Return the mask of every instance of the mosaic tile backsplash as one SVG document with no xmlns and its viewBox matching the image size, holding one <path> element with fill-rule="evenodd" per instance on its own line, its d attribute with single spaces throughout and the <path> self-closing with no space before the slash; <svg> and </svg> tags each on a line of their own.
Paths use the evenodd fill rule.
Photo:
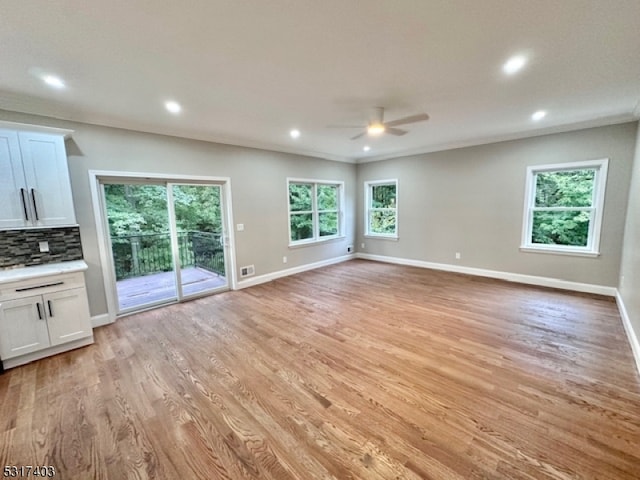
<svg viewBox="0 0 640 480">
<path fill-rule="evenodd" d="M 66 261 L 81 260 L 83 256 L 81 244 L 79 227 L 65 227 L 61 228 L 33 229 L 0 231 L 0 269 L 14 268 Z M 41 253 L 39 247 L 40 241 L 47 241 L 49 245 L 49 252 Z"/>
</svg>

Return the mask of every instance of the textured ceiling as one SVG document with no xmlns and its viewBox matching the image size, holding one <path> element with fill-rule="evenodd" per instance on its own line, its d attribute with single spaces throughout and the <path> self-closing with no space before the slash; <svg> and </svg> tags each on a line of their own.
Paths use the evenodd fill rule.
<svg viewBox="0 0 640 480">
<path fill-rule="evenodd" d="M 91 123 L 351 161 L 362 161 L 637 119 L 640 96 L 640 1 L 610 0 L 466 0 L 360 0 L 192 0 L 185 2 L 154 0 L 100 2 L 23 0 L 3 2 L 0 17 L 0 108 Z M 427 111 L 430 121 L 408 126 L 407 136 L 351 139 L 359 130 L 327 128 L 329 124 L 363 124 L 371 107 L 384 106 L 386 120 Z M 522 71 L 510 77 L 502 72 L 502 64 L 512 55 L 523 54 L 530 60 Z M 63 78 L 67 87 L 58 91 L 46 86 L 38 75 L 52 72 Z M 184 110 L 177 116 L 167 113 L 162 104 L 170 98 L 179 102 Z M 533 122 L 530 115 L 541 108 L 549 113 L 541 122 Z M 294 141 L 287 133 L 296 126 L 303 134 Z M 363 145 L 372 147 L 365 155 Z"/>
</svg>

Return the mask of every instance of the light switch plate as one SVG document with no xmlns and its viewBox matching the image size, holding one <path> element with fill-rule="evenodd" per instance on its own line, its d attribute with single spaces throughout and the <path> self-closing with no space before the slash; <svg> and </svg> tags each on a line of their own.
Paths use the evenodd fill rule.
<svg viewBox="0 0 640 480">
<path fill-rule="evenodd" d="M 48 241 L 42 241 L 40 242 L 39 243 L 39 250 L 41 253 L 45 253 L 50 251 Z"/>
</svg>

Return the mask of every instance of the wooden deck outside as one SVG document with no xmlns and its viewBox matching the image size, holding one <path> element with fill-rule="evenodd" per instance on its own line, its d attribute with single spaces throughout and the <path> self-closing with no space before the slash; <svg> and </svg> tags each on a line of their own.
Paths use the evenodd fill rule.
<svg viewBox="0 0 640 480">
<path fill-rule="evenodd" d="M 174 272 L 163 272 L 159 273 L 121 280 L 117 282 L 117 290 L 120 311 L 165 300 L 175 299 L 177 295 Z M 225 286 L 227 282 L 226 278 L 215 273 L 196 267 L 182 268 L 183 295 L 191 295 Z"/>
</svg>

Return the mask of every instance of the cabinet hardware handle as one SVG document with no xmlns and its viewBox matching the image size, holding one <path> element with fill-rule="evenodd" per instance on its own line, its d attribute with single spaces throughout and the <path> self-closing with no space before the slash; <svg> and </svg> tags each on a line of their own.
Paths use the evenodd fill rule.
<svg viewBox="0 0 640 480">
<path fill-rule="evenodd" d="M 52 311 L 52 307 L 51 300 L 48 300 L 47 303 L 48 304 L 49 316 L 52 317 L 54 316 Z"/>
<path fill-rule="evenodd" d="M 31 195 L 33 203 L 35 216 L 36 221 L 39 220 L 39 219 L 36 200 L 35 195 L 35 189 L 32 188 L 31 191 Z"/>
<path fill-rule="evenodd" d="M 29 219 L 27 207 L 24 194 L 25 194 L 25 190 L 24 188 L 20 188 L 20 194 L 22 202 L 25 218 L 28 222 L 29 220 Z"/>
<path fill-rule="evenodd" d="M 20 292 L 32 290 L 36 289 L 49 287 L 62 285 L 65 283 L 62 281 L 58 282 L 52 283 L 49 284 L 39 285 L 34 286 L 15 289 L 16 292 Z"/>
<path fill-rule="evenodd" d="M 36 303 L 38 314 L 39 319 L 41 320 L 43 319 L 41 310 L 39 301 Z"/>
</svg>

